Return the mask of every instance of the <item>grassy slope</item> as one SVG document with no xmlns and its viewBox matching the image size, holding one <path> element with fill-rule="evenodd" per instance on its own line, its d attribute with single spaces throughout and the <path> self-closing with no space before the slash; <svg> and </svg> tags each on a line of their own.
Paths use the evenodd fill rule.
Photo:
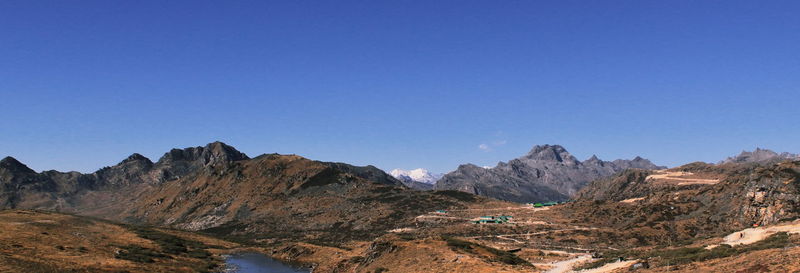
<svg viewBox="0 0 800 273">
<path fill-rule="evenodd" d="M 89 218 L 47 212 L 12 210 L 0 211 L 0 272 L 121 272 L 196 272 L 213 271 L 222 263 L 218 256 L 211 253 L 237 245 L 198 235 L 175 231 L 126 226 Z"/>
</svg>

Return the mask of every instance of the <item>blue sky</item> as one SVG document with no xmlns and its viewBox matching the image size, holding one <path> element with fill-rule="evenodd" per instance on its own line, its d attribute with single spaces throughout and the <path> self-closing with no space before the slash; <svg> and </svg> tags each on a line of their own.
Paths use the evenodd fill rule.
<svg viewBox="0 0 800 273">
<path fill-rule="evenodd" d="M 764 147 L 780 151 L 800 152 L 800 88 L 800 1 L 474 1 L 0 1 L 0 156 L 12 155 L 36 170 L 75 170 L 87 172 L 116 163 L 135 151 L 155 160 L 172 147 L 200 146 L 219 139 L 252 156 L 264 153 L 292 153 L 319 160 L 375 165 L 383 169 L 424 167 L 437 172 L 449 171 L 466 162 L 487 166 L 524 154 L 535 144 L 561 144 L 582 160 L 594 154 L 605 160 L 641 155 L 659 164 L 673 166 L 694 161 L 716 161 L 745 149 Z"/>
</svg>

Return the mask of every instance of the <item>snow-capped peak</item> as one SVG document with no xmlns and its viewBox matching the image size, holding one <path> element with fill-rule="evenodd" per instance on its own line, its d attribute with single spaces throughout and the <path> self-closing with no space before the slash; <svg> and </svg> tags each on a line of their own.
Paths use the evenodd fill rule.
<svg viewBox="0 0 800 273">
<path fill-rule="evenodd" d="M 442 174 L 435 174 L 428 171 L 425 169 L 420 168 L 416 169 L 410 170 L 395 169 L 389 172 L 389 174 L 398 179 L 406 181 L 413 181 L 430 184 L 433 184 L 444 175 Z"/>
</svg>

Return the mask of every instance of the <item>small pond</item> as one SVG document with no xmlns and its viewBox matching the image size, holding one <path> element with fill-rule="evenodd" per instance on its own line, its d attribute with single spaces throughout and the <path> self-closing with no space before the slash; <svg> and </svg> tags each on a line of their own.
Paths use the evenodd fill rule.
<svg viewBox="0 0 800 273">
<path fill-rule="evenodd" d="M 260 253 L 249 252 L 247 253 L 238 253 L 229 255 L 225 258 L 226 266 L 226 272 L 247 273 L 306 273 L 310 272 L 310 269 L 288 265 L 280 262 Z"/>
</svg>

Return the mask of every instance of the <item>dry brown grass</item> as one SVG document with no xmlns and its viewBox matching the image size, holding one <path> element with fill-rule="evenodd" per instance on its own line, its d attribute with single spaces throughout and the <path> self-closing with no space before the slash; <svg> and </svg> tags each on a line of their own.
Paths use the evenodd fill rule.
<svg viewBox="0 0 800 273">
<path fill-rule="evenodd" d="M 122 271 L 135 272 L 199 272 L 212 270 L 222 262 L 216 256 L 200 257 L 192 257 L 187 253 L 165 253 L 159 243 L 143 238 L 129 227 L 95 219 L 47 212 L 7 210 L 0 212 L 0 272 L 118 272 Z M 230 243 L 213 239 L 198 235 L 187 236 L 185 232 L 168 231 L 184 242 L 200 245 L 214 245 L 226 247 L 235 247 Z M 155 258 L 150 262 L 139 262 L 117 258 L 130 248 L 141 249 L 164 256 Z M 162 231 L 147 229 L 156 232 Z"/>
</svg>

